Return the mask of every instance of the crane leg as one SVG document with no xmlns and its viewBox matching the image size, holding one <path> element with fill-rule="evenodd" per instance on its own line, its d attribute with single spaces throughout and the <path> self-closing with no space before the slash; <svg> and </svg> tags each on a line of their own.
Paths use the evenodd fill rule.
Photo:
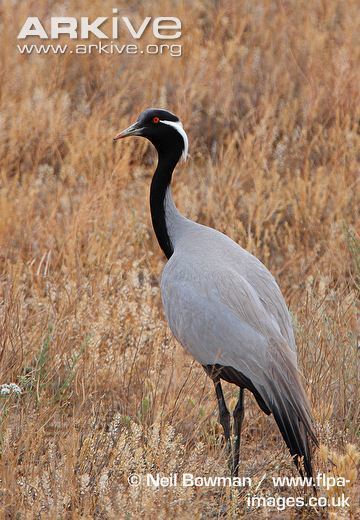
<svg viewBox="0 0 360 520">
<path fill-rule="evenodd" d="M 240 453 L 240 448 L 241 432 L 244 415 L 244 388 L 240 388 L 239 398 L 233 413 L 234 423 L 234 452 L 232 469 L 232 476 L 238 476 L 239 463 Z"/>
<path fill-rule="evenodd" d="M 229 463 L 229 467 L 231 472 L 233 467 L 232 454 L 231 437 L 230 414 L 226 404 L 221 385 L 220 378 L 215 378 L 217 379 L 213 379 L 218 403 L 219 413 L 219 421 L 223 428 L 225 437 Z"/>
</svg>

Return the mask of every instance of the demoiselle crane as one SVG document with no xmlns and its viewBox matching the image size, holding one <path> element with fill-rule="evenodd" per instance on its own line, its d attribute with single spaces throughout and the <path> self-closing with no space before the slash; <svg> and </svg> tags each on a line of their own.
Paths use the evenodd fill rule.
<svg viewBox="0 0 360 520">
<path fill-rule="evenodd" d="M 219 419 L 224 431 L 232 476 L 238 475 L 241 432 L 244 415 L 244 390 L 252 392 L 261 410 L 267 414 L 272 414 L 301 474 L 304 467 L 307 476 L 312 476 L 311 451 L 310 441 L 317 443 L 308 400 L 304 391 L 298 370 L 295 340 L 290 315 L 280 290 L 273 276 L 259 260 L 221 232 L 190 220 L 181 215 L 173 202 L 170 186 L 174 169 L 181 158 L 186 159 L 188 151 L 188 138 L 178 117 L 166 110 L 151 108 L 141 113 L 136 122 L 115 137 L 113 141 L 129 136 L 146 137 L 158 151 L 158 163 L 151 182 L 150 199 L 152 223 L 159 244 L 168 259 L 161 277 L 161 294 L 166 317 L 175 338 L 203 367 L 214 383 L 219 409 Z M 233 413 L 234 425 L 234 448 L 232 452 L 230 414 L 223 395 L 221 379 L 234 384 L 240 388 L 238 401 Z"/>
</svg>

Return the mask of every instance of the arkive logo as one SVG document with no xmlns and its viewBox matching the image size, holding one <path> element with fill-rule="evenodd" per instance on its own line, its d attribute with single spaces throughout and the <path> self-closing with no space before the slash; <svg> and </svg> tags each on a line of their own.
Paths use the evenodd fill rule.
<svg viewBox="0 0 360 520">
<path fill-rule="evenodd" d="M 181 45 L 168 44 L 164 42 L 180 39 L 182 25 L 181 20 L 177 17 L 170 16 L 146 17 L 136 22 L 127 16 L 119 16 L 118 8 L 113 8 L 111 17 L 98 17 L 91 19 L 86 16 L 77 17 L 67 16 L 51 16 L 49 21 L 45 23 L 38 17 L 31 16 L 27 18 L 18 34 L 17 39 L 22 40 L 37 38 L 41 40 L 55 40 L 68 38 L 69 41 L 95 39 L 106 41 L 106 43 L 76 45 L 70 49 L 67 45 L 18 45 L 19 52 L 28 54 L 34 51 L 38 54 L 39 47 L 46 55 L 49 51 L 63 55 L 66 51 L 78 54 L 90 54 L 96 49 L 101 54 L 144 54 L 144 50 L 135 45 L 142 38 L 146 31 L 152 31 L 152 35 L 159 42 L 145 46 L 146 54 L 163 54 L 167 48 L 172 56 L 181 56 Z"/>
</svg>

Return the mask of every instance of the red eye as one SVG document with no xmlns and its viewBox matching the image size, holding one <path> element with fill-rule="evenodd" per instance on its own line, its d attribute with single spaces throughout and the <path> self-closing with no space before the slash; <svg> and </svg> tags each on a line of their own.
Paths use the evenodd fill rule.
<svg viewBox="0 0 360 520">
<path fill-rule="evenodd" d="M 153 123 L 159 123 L 160 120 L 158 119 L 160 118 L 155 116 L 153 119 Z"/>
</svg>

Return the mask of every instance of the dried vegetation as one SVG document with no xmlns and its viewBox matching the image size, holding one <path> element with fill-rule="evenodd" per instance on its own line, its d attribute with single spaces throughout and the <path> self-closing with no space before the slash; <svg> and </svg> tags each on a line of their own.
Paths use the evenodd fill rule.
<svg viewBox="0 0 360 520">
<path fill-rule="evenodd" d="M 117 2 L 120 11 L 138 21 L 146 15 L 174 15 L 183 21 L 183 56 L 21 56 L 16 49 L 16 35 L 27 15 L 112 16 L 113 2 L 105 1 L 34 2 L 29 1 L 1 3 L 0 161 L 0 300 L 1 358 L 0 384 L 17 383 L 23 394 L 0 396 L 1 421 L 0 430 L 1 461 L 0 492 L 3 518 L 157 518 L 282 517 L 280 512 L 246 510 L 245 491 L 232 493 L 217 488 L 171 488 L 158 491 L 143 486 L 130 488 L 127 481 L 129 474 L 189 472 L 199 475 L 224 475 L 227 471 L 211 382 L 174 341 L 162 314 L 158 282 L 164 262 L 151 229 L 147 198 L 155 156 L 148 143 L 136 139 L 113 146 L 112 137 L 148 106 L 166 106 L 180 116 L 191 140 L 191 159 L 176 171 L 174 191 L 178 206 L 190 217 L 224 231 L 260 258 L 277 277 L 293 315 L 301 366 L 323 446 L 315 462 L 318 470 L 350 475 L 351 510 L 329 510 L 333 518 L 355 518 L 358 513 L 356 471 L 358 461 L 360 396 L 357 305 L 360 287 L 359 198 L 359 14 L 357 1 L 191 1 Z M 263 474 L 296 474 L 272 419 L 264 416 L 249 395 L 245 422 L 241 472 L 258 482 Z M 258 493 L 294 494 L 294 490 L 274 490 L 266 479 Z M 237 389 L 226 387 L 228 399 L 233 407 Z M 304 518 L 316 518 L 314 509 L 301 512 Z M 284 519 L 296 514 L 293 509 L 285 511 Z M 335 467 L 325 462 L 330 451 Z"/>
</svg>

